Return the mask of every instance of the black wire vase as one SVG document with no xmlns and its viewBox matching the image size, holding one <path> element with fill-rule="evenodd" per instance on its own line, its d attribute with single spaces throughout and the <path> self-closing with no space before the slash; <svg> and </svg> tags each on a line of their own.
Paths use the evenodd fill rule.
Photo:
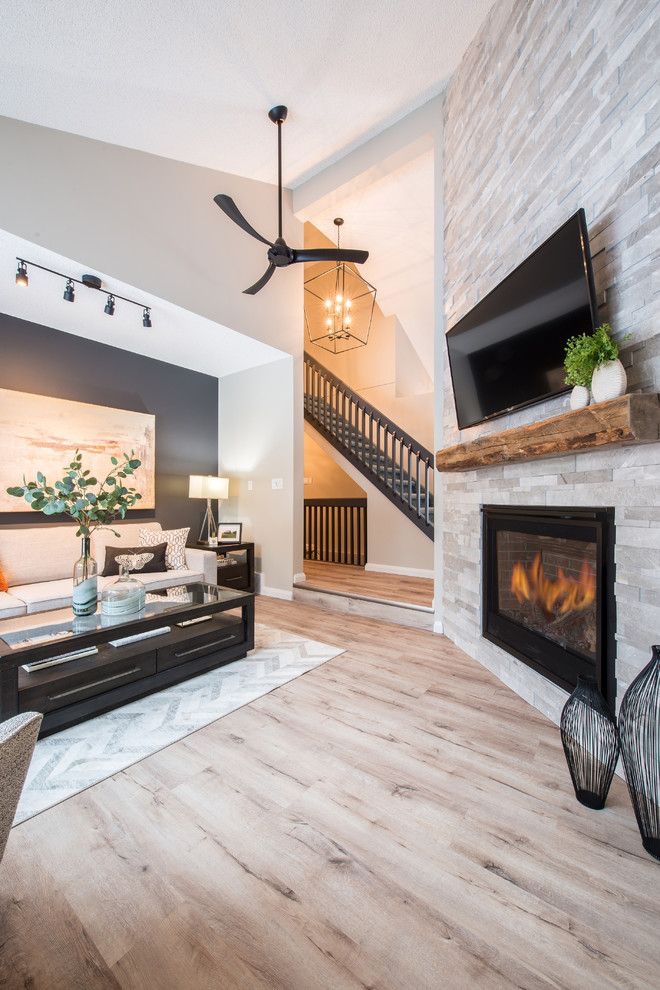
<svg viewBox="0 0 660 990">
<path fill-rule="evenodd" d="M 600 692 L 595 678 L 590 675 L 579 675 L 577 685 L 565 705 L 561 715 L 560 728 L 563 747 L 577 800 L 590 809 L 602 809 L 605 805 L 619 754 L 619 741 L 615 719 Z"/>
<path fill-rule="evenodd" d="M 644 849 L 654 858 L 660 860 L 660 645 L 653 645 L 651 662 L 640 672 L 627 689 L 621 703 L 619 715 L 619 730 L 622 754 L 628 787 Z"/>
</svg>

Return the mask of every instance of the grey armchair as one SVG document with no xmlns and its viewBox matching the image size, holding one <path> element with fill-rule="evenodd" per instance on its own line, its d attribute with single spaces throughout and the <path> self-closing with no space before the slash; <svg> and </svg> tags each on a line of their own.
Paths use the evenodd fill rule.
<svg viewBox="0 0 660 990">
<path fill-rule="evenodd" d="M 19 715 L 0 723 L 0 862 L 3 856 L 34 749 L 42 720 L 42 714 L 31 712 Z"/>
</svg>

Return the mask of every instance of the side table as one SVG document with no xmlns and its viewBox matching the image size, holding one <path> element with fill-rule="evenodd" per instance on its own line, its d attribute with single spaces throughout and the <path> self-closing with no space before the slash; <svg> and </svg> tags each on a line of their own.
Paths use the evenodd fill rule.
<svg viewBox="0 0 660 990">
<path fill-rule="evenodd" d="M 241 542 L 239 543 L 220 543 L 215 547 L 210 547 L 205 544 L 198 544 L 208 550 L 214 550 L 217 555 L 217 582 L 219 586 L 250 592 L 254 592 L 254 542 Z"/>
</svg>

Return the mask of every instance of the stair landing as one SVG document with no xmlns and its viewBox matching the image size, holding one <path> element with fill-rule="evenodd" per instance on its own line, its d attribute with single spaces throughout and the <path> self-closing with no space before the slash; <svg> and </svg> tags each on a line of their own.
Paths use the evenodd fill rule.
<svg viewBox="0 0 660 990">
<path fill-rule="evenodd" d="M 409 627 L 432 630 L 434 625 L 433 598 L 433 581 L 429 579 L 367 571 L 364 567 L 304 561 L 305 581 L 294 583 L 293 600 L 316 605 L 340 612 L 394 622 Z"/>
</svg>

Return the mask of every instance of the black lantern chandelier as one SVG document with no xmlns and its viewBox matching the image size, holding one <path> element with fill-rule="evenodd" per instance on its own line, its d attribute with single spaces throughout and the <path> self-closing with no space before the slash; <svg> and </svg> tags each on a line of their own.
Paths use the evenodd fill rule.
<svg viewBox="0 0 660 990">
<path fill-rule="evenodd" d="M 375 306 L 376 289 L 349 264 L 342 262 L 334 267 L 305 281 L 305 320 L 310 341 L 335 354 L 341 353 L 367 344 Z M 334 223 L 337 227 L 337 248 L 340 248 L 340 228 L 344 222 L 342 218 L 335 218 Z"/>
</svg>

